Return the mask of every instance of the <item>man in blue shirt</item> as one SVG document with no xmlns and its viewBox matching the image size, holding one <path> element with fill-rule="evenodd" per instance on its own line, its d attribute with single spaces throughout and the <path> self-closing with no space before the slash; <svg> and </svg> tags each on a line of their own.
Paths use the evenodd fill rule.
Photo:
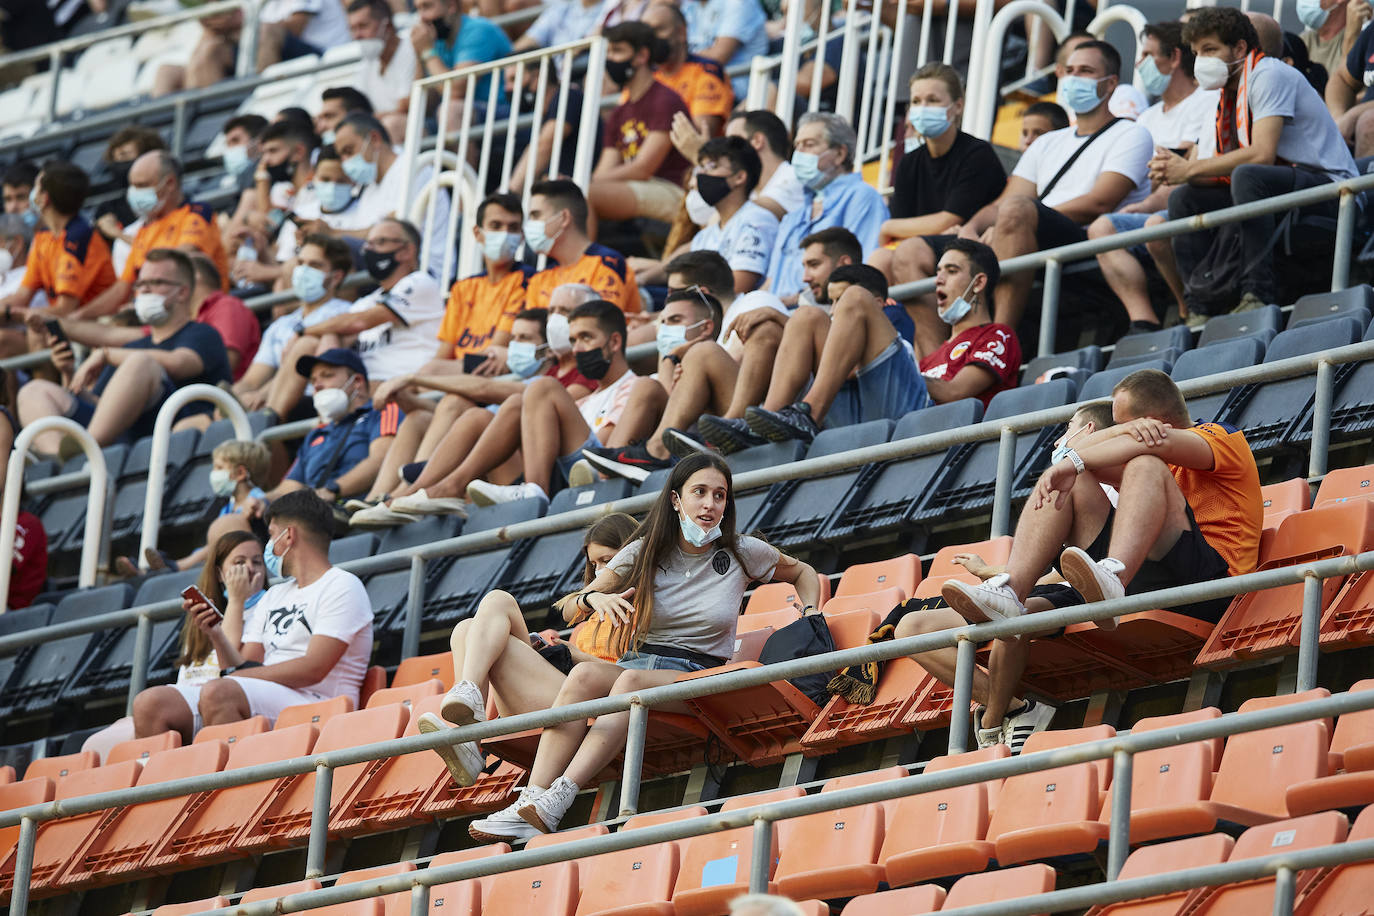
<svg viewBox="0 0 1374 916">
<path fill-rule="evenodd" d="M 768 48 L 768 38 L 765 30 L 766 18 L 761 4 L 755 0 L 681 0 L 680 10 L 687 23 L 689 51 L 711 59 L 727 68 L 740 64 L 747 64 L 756 56 L 766 55 Z M 748 87 L 748 73 L 732 79 L 732 88 L 737 99 L 746 98 Z"/>
<path fill-rule="evenodd" d="M 371 403 L 366 368 L 358 352 L 345 348 L 332 348 L 317 356 L 300 357 L 295 370 L 314 385 L 314 406 L 323 422 L 307 436 L 285 478 L 268 496 L 274 500 L 287 492 L 309 488 L 328 502 L 365 492 L 375 477 L 399 427 L 402 415 L 394 402 L 376 410 Z"/>
<path fill-rule="evenodd" d="M 816 112 L 802 116 L 796 134 L 792 163 L 795 173 L 804 186 L 803 205 L 782 217 L 769 260 L 767 288 L 789 305 L 796 305 L 804 289 L 801 261 L 796 256 L 803 239 L 827 228 L 838 226 L 852 231 L 866 254 L 879 247 L 880 228 L 890 213 L 881 196 L 853 170 L 857 139 L 854 130 L 845 119 L 835 114 Z"/>
<path fill-rule="evenodd" d="M 512 45 L 503 31 L 487 19 L 463 15 L 457 0 L 416 0 L 415 8 L 419 18 L 411 28 L 410 38 L 419 62 L 417 79 L 435 76 L 470 65 L 491 62 L 512 55 Z M 474 88 L 477 104 L 485 105 L 488 99 L 490 74 L 477 80 Z M 506 102 L 504 85 L 498 85 L 496 98 L 498 105 Z M 454 97 L 458 98 L 465 89 L 465 80 L 454 83 Z M 450 128 L 457 128 L 458 120 L 449 120 Z"/>
</svg>

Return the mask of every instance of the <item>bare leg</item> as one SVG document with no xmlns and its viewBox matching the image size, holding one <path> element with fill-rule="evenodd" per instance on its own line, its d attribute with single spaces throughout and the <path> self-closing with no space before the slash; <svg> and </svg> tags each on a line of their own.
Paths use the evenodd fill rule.
<svg viewBox="0 0 1374 916">
<path fill-rule="evenodd" d="M 931 292 L 907 302 L 907 309 L 915 325 L 915 342 L 920 353 L 929 353 L 939 348 L 949 337 L 948 327 L 939 317 L 936 296 Z M 923 238 L 918 237 L 904 240 L 893 253 L 892 268 L 895 283 L 900 284 L 926 279 L 934 275 L 937 261 L 934 251 Z"/>
<path fill-rule="evenodd" d="M 1111 507 L 1097 477 L 1089 470 L 1079 475 L 1071 491 L 1057 509 L 1052 499 L 1038 508 L 1034 508 L 1034 498 L 1026 504 L 1019 519 L 1007 568 L 1010 586 L 1023 602 L 1037 580 L 1057 560 L 1067 543 L 1085 547 L 1093 542 L 1105 523 Z"/>
<path fill-rule="evenodd" d="M 1097 258 L 1100 267 L 1111 289 L 1123 303 L 1129 319 L 1133 321 L 1154 322 L 1158 320 L 1148 294 L 1148 281 L 1144 267 L 1127 248 L 1100 253 Z M 1101 239 L 1117 233 L 1108 216 L 1103 216 L 1094 221 L 1088 228 L 1089 239 Z"/>
<path fill-rule="evenodd" d="M 555 460 L 581 446 L 590 434 L 590 430 L 572 398 L 561 384 L 554 379 L 546 376 L 529 383 L 522 412 L 520 446 L 523 456 L 525 482 L 539 485 L 548 495 Z"/>
<path fill-rule="evenodd" d="M 295 371 L 297 361 L 301 356 L 315 355 L 321 340 L 313 335 L 303 335 L 285 348 L 280 366 L 273 378 L 267 400 L 267 406 L 281 419 L 285 419 L 295 408 L 303 396 L 307 386 L 307 380 Z"/>
<path fill-rule="evenodd" d="M 1028 660 L 1032 638 L 1028 636 L 1018 639 L 993 640 L 989 662 L 989 685 L 984 703 L 985 709 L 981 725 L 985 728 L 994 727 L 1004 719 L 1007 710 L 1014 705 L 1019 706 L 1021 701 L 1015 694 Z"/>
<path fill-rule="evenodd" d="M 951 608 L 938 608 L 906 614 L 899 622 L 894 635 L 898 639 L 966 626 L 968 622 Z M 953 646 L 916 654 L 912 658 L 935 678 L 948 686 L 953 686 L 957 662 L 957 649 Z M 986 705 L 989 693 L 989 674 L 982 668 L 975 665 L 972 695 L 976 702 Z M 991 724 L 1001 720 L 999 715 Z"/>
<path fill-rule="evenodd" d="M 484 408 L 473 407 L 465 412 L 447 428 L 434 452 L 427 460 L 424 468 L 413 484 L 400 483 L 392 492 L 393 496 L 404 496 L 425 488 L 428 495 L 434 496 L 437 492 L 433 488 L 457 469 L 459 465 L 495 418 L 494 414 Z M 432 432 L 439 424 L 437 420 L 429 425 Z"/>
<path fill-rule="evenodd" d="M 529 778 L 529 784 L 545 788 L 566 771 L 588 730 L 585 719 L 576 720 L 544 728 Z M 563 706 L 578 702 L 607 696 L 625 670 L 608 662 L 584 662 L 575 666 L 559 691 L 554 706 Z"/>
<path fill-rule="evenodd" d="M 434 455 L 440 444 L 453 425 L 465 411 L 478 405 L 458 395 L 445 394 L 434 409 L 434 419 L 428 428 L 417 450 L 416 459 L 426 461 Z"/>
<path fill-rule="evenodd" d="M 798 309 L 787 321 L 774 364 L 774 370 L 767 394 L 762 406 L 766 409 L 775 411 L 796 402 L 821 359 L 831 324 L 829 316 L 820 308 L 805 306 Z"/>
<path fill-rule="evenodd" d="M 26 426 L 41 418 L 52 416 L 65 416 L 72 403 L 73 396 L 60 386 L 52 382 L 37 379 L 29 382 L 19 389 L 16 399 L 16 405 L 21 426 Z M 58 455 L 63 434 L 56 431 L 48 431 L 38 434 L 33 441 L 34 450 L 50 456 Z"/>
<path fill-rule="evenodd" d="M 604 445 L 608 447 L 617 448 L 649 437 L 660 420 L 670 396 L 662 384 L 654 378 L 642 377 L 635 382 L 625 408 Z"/>
<path fill-rule="evenodd" d="M 173 729 L 181 734 L 184 745 L 192 741 L 193 714 L 184 697 L 175 688 L 168 686 L 159 686 L 143 690 L 135 697 L 133 711 L 136 738 L 150 737 Z"/>
<path fill-rule="evenodd" d="M 1123 584 L 1128 584 L 1146 559 L 1160 560 L 1173 546 L 1183 531 L 1188 530 L 1187 503 L 1166 463 L 1154 455 L 1141 455 L 1127 462 L 1122 473 L 1119 498 L 1110 541 L 1109 554 L 1126 567 L 1119 577 Z"/>
<path fill-rule="evenodd" d="M 868 254 L 867 263 L 879 270 L 884 274 L 890 285 L 895 283 L 892 265 L 895 249 L 881 247 Z"/>
<path fill-rule="evenodd" d="M 225 677 L 207 683 L 202 689 L 200 697 L 200 711 L 204 725 L 215 725 L 241 721 L 250 717 L 251 710 L 247 697 L 233 677 Z"/>
<path fill-rule="evenodd" d="M 1147 249 L 1151 254 L 1159 271 L 1175 299 L 1181 317 L 1187 317 L 1187 308 L 1184 296 L 1184 288 L 1170 240 L 1165 239 L 1147 243 Z M 1145 226 L 1150 227 L 1158 225 L 1168 220 L 1167 213 L 1157 213 L 1148 218 Z"/>
<path fill-rule="evenodd" d="M 222 81 L 233 73 L 235 62 L 235 45 L 221 35 L 205 32 L 184 74 L 186 89 L 206 88 Z"/>
<path fill-rule="evenodd" d="M 155 403 L 162 390 L 164 373 L 160 365 L 149 356 L 140 353 L 129 356 L 116 368 L 98 402 L 88 427 L 91 434 L 102 447 L 113 444 L 135 421 L 147 409 Z"/>
<path fill-rule="evenodd" d="M 566 771 L 566 777 L 579 786 L 588 785 L 602 769 L 624 749 L 628 731 L 629 715 L 628 711 L 598 717 L 581 742 Z M 681 672 L 668 670 L 626 670 L 616 679 L 610 695 L 621 695 L 674 682 Z M 683 702 L 656 707 L 662 711 L 684 714 L 691 712 Z"/>
<path fill-rule="evenodd" d="M 721 416 L 728 418 L 742 418 L 748 407 L 761 403 L 766 395 L 783 335 L 783 328 L 774 323 L 768 322 L 755 329 L 745 342 L 729 406 Z"/>
<path fill-rule="evenodd" d="M 858 287 L 850 287 L 833 307 L 832 326 L 843 328 L 844 332 L 831 335 L 827 339 L 814 380 L 803 400 L 810 405 L 812 418 L 818 424 L 823 421 L 840 389 L 854 370 L 872 362 L 897 339 L 897 334 L 882 311 L 882 306 L 873 295 Z"/>
<path fill-rule="evenodd" d="M 257 56 L 257 71 L 259 72 L 281 60 L 282 50 L 287 32 L 285 25 L 280 23 L 265 23 L 260 28 Z"/>
<path fill-rule="evenodd" d="M 722 412 L 728 408 L 728 397 L 733 392 L 740 368 L 724 349 L 715 343 L 701 343 L 689 349 L 683 359 L 682 373 L 669 396 L 658 426 L 645 444 L 649 453 L 657 458 L 666 459 L 669 454 L 662 441 L 662 434 L 669 428 L 687 428 L 704 412 L 715 413 Z"/>
<path fill-rule="evenodd" d="M 1039 215 L 1035 199 L 1024 196 L 1011 196 L 999 204 L 992 246 L 1000 261 L 1038 250 L 1037 235 Z M 1015 328 L 1019 323 L 1034 275 L 1031 271 L 1021 271 L 1010 276 L 1004 276 L 995 290 L 996 309 L 994 320 Z"/>
<path fill-rule="evenodd" d="M 420 441 L 431 424 L 434 414 L 427 412 L 417 412 L 406 415 L 394 440 L 390 445 L 372 486 L 365 497 L 370 500 L 379 499 L 383 494 L 396 489 L 400 482 L 399 469 L 413 460 Z"/>
<path fill-rule="evenodd" d="M 497 705 L 502 715 L 512 715 L 552 706 L 565 679 L 564 675 L 543 659 L 529 643 L 526 623 L 515 600 L 507 592 L 493 591 L 484 596 L 474 617 L 459 623 L 453 632 L 451 644 L 455 660 L 455 675 L 461 680 L 471 681 L 487 696 L 489 689 L 495 688 Z"/>
<path fill-rule="evenodd" d="M 426 487 L 427 494 L 432 497 L 460 497 L 464 495 L 469 484 L 499 466 L 517 452 L 521 445 L 521 417 L 525 394 L 517 394 L 507 399 L 457 467 L 443 478 Z"/>
</svg>

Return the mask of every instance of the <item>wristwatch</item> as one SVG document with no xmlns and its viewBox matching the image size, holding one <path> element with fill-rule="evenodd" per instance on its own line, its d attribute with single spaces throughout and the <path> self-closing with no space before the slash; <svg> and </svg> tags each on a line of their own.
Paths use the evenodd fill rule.
<svg viewBox="0 0 1374 916">
<path fill-rule="evenodd" d="M 325 482 L 322 488 L 331 492 L 334 493 L 336 499 L 341 493 L 341 488 L 337 478 L 331 478 Z"/>
</svg>

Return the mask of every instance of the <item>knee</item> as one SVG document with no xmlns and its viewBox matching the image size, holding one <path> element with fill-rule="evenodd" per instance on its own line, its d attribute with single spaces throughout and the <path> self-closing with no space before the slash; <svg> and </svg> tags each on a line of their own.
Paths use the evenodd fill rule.
<svg viewBox="0 0 1374 916">
<path fill-rule="evenodd" d="M 1024 195 L 1012 195 L 998 205 L 996 225 L 999 230 L 1016 229 L 1034 230 L 1038 224 L 1038 211 L 1035 199 Z"/>
<path fill-rule="evenodd" d="M 166 730 L 175 712 L 175 703 L 184 703 L 181 694 L 172 688 L 164 687 L 154 687 L 142 691 L 135 696 L 132 711 L 132 715 L 137 733 L 148 734 Z"/>
<path fill-rule="evenodd" d="M 1173 479 L 1172 473 L 1163 459 L 1155 455 L 1146 454 L 1137 456 L 1126 462 L 1122 472 L 1123 487 L 1128 483 L 1163 482 L 1166 477 L 1171 483 Z"/>
<path fill-rule="evenodd" d="M 703 341 L 689 348 L 682 359 L 682 365 L 685 372 L 694 368 L 706 366 L 718 361 L 722 358 L 729 359 L 728 353 L 714 341 Z"/>
<path fill-rule="evenodd" d="M 1098 239 L 1107 237 L 1116 234 L 1116 229 L 1110 217 L 1105 215 L 1094 220 L 1088 227 L 1087 234 L 1090 239 Z"/>
<path fill-rule="evenodd" d="M 784 327 L 784 332 L 800 333 L 808 335 L 817 329 L 828 326 L 830 322 L 830 315 L 823 309 L 817 306 L 805 305 L 796 309 L 788 319 Z"/>
<path fill-rule="evenodd" d="M 900 619 L 895 630 L 895 638 L 903 638 L 921 635 L 941 629 L 937 626 L 932 626 L 932 619 L 935 615 L 919 611 L 912 613 L 908 613 Z"/>
<path fill-rule="evenodd" d="M 43 379 L 33 379 L 21 386 L 18 391 L 16 397 L 17 406 L 22 410 L 47 405 L 52 401 L 51 395 L 60 388 L 53 383 Z"/>
<path fill-rule="evenodd" d="M 923 238 L 915 237 L 901 242 L 893 252 L 892 267 L 902 279 L 907 279 L 909 274 L 918 274 L 922 277 L 932 272 L 935 259 L 933 250 Z"/>
<path fill-rule="evenodd" d="M 745 343 L 745 351 L 756 350 L 771 353 L 775 352 L 780 344 L 783 334 L 783 328 L 774 322 L 766 322 L 758 327 L 750 334 L 748 339 Z"/>
<path fill-rule="evenodd" d="M 893 267 L 894 253 L 893 249 L 883 248 L 878 248 L 868 258 L 868 264 L 882 272 L 891 281 L 893 276 L 892 271 Z"/>
<path fill-rule="evenodd" d="M 647 377 L 643 377 L 635 381 L 631 390 L 630 399 L 636 401 L 652 403 L 666 401 L 667 393 L 660 382 L 655 379 Z"/>
<path fill-rule="evenodd" d="M 576 665 L 569 674 L 559 694 L 560 701 L 564 703 L 576 702 L 597 697 L 605 693 L 598 687 L 601 682 L 597 670 L 602 663 L 583 662 Z"/>
<path fill-rule="evenodd" d="M 535 398 L 542 395 L 547 396 L 556 390 L 560 391 L 564 390 L 562 384 L 552 377 L 548 376 L 541 376 L 529 382 L 526 387 L 524 396 Z"/>
<path fill-rule="evenodd" d="M 648 676 L 650 672 L 638 670 L 626 670 L 618 676 L 610 692 L 611 695 L 621 695 L 641 690 L 653 685 L 653 681 Z"/>
<path fill-rule="evenodd" d="M 202 718 L 207 724 L 232 720 L 238 718 L 245 718 L 247 714 L 246 699 L 241 689 L 230 679 L 221 678 L 207 683 L 201 690 L 199 705 Z"/>
</svg>

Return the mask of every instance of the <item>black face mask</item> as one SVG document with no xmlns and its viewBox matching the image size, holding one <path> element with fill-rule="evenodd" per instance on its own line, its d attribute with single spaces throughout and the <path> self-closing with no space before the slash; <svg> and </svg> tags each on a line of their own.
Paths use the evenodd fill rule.
<svg viewBox="0 0 1374 916">
<path fill-rule="evenodd" d="M 579 373 L 589 380 L 598 381 L 605 377 L 610 368 L 610 361 L 602 349 L 594 349 L 585 351 L 579 351 L 575 353 L 576 366 Z"/>
<path fill-rule="evenodd" d="M 397 266 L 396 252 L 383 253 L 365 247 L 362 252 L 365 269 L 374 280 L 381 282 L 388 278 Z"/>
<path fill-rule="evenodd" d="M 607 59 L 605 63 L 605 72 L 608 78 L 618 86 L 625 87 L 636 71 L 631 60 L 618 61 Z"/>
<path fill-rule="evenodd" d="M 447 42 L 453 31 L 446 19 L 438 19 L 430 23 L 435 32 L 437 41 Z"/>
<path fill-rule="evenodd" d="M 706 175 L 697 175 L 697 190 L 704 201 L 710 206 L 714 206 L 731 192 L 727 177 Z"/>
<path fill-rule="evenodd" d="M 114 181 L 121 185 L 127 185 L 128 181 L 128 176 L 132 163 L 131 161 L 110 161 L 107 166 L 107 170 Z"/>
<path fill-rule="evenodd" d="M 296 164 L 287 159 L 275 165 L 267 166 L 266 171 L 272 183 L 277 183 L 288 182 L 292 180 L 297 168 Z"/>
<path fill-rule="evenodd" d="M 537 100 L 537 92 L 533 89 L 523 89 L 520 94 L 521 104 L 521 110 L 524 112 L 530 112 L 534 110 Z"/>
</svg>

